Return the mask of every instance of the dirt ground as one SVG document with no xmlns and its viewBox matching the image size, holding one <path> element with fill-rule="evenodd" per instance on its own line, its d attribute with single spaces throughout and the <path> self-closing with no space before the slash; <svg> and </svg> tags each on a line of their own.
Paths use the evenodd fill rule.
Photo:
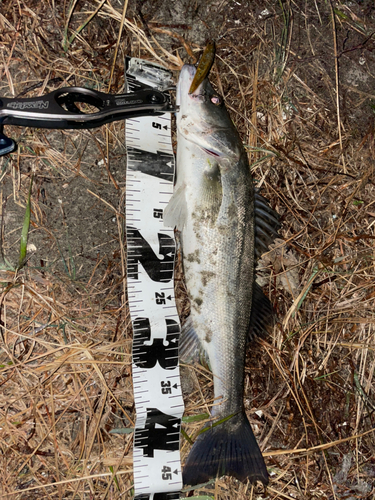
<svg viewBox="0 0 375 500">
<path fill-rule="evenodd" d="M 280 318 L 271 335 L 249 346 L 247 358 L 245 406 L 271 475 L 266 492 L 224 477 L 199 492 L 215 499 L 341 499 L 375 498 L 375 335 L 374 232 L 375 220 L 375 3 L 371 0 L 195 0 L 134 0 L 72 1 L 3 0 L 0 4 L 0 96 L 36 96 L 66 85 L 79 85 L 114 93 L 123 92 L 125 55 L 161 62 L 177 73 L 184 62 L 196 62 L 207 40 L 216 39 L 217 56 L 210 78 L 224 99 L 247 149 L 254 177 L 261 191 L 281 217 L 280 238 L 259 265 L 259 279 Z M 126 301 L 124 220 L 125 170 L 124 123 L 118 122 L 90 131 L 60 131 L 5 127 L 5 132 L 19 143 L 17 152 L 0 158 L 1 227 L 0 444 L 0 497 L 6 499 L 115 499 L 132 498 L 132 435 L 119 430 L 135 425 L 131 377 L 131 335 Z M 206 374 L 183 368 L 186 415 L 204 413 L 212 398 L 212 381 Z M 20 241 L 32 176 L 31 217 L 26 265 L 18 270 Z M 186 302 L 182 282 L 175 284 L 181 308 Z M 184 425 L 187 434 L 194 435 L 201 423 Z M 191 445 L 182 439 L 182 459 L 186 457 Z"/>
</svg>

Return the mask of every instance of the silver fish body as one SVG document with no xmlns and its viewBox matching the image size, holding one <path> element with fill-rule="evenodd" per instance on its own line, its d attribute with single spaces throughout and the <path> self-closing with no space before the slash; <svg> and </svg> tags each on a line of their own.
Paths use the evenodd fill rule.
<svg viewBox="0 0 375 500">
<path fill-rule="evenodd" d="M 185 279 L 191 305 L 191 314 L 181 339 L 181 356 L 193 358 L 200 352 L 205 354 L 213 374 L 215 403 L 212 409 L 212 416 L 217 421 L 224 421 L 200 434 L 189 455 L 184 470 L 184 483 L 197 484 L 220 475 L 232 475 L 241 480 L 268 482 L 268 474 L 260 451 L 243 408 L 245 345 L 249 329 L 254 286 L 255 248 L 255 195 L 247 157 L 240 138 L 221 99 L 206 78 L 191 95 L 188 90 L 195 74 L 195 66 L 185 65 L 181 72 L 177 90 L 177 102 L 180 107 L 177 117 L 177 180 L 173 197 L 164 214 L 164 223 L 176 227 L 180 231 Z"/>
</svg>

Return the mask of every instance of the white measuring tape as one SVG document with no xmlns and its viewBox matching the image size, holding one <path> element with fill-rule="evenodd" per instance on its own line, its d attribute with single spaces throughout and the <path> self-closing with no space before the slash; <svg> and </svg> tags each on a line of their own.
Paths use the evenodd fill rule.
<svg viewBox="0 0 375 500">
<path fill-rule="evenodd" d="M 174 267 L 175 249 L 174 230 L 163 227 L 163 212 L 173 193 L 175 163 L 171 140 L 171 114 L 154 117 L 143 117 L 126 120 L 127 171 L 126 178 L 127 271 L 127 282 L 130 313 L 133 326 L 133 381 L 136 416 L 133 457 L 135 496 L 136 500 L 177 500 L 182 486 L 182 478 L 179 446 L 181 421 L 184 409 L 180 383 L 178 359 L 178 344 L 180 332 L 180 324 L 174 297 Z M 172 84 L 171 73 L 156 64 L 133 58 L 127 61 L 127 83 L 129 92 L 137 90 L 139 86 L 138 82 L 162 89 Z"/>
</svg>

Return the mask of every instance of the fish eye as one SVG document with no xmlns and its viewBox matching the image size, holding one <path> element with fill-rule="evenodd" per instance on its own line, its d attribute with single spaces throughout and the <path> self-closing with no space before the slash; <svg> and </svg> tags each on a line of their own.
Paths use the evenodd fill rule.
<svg viewBox="0 0 375 500">
<path fill-rule="evenodd" d="M 216 95 L 211 96 L 211 101 L 214 105 L 219 106 L 221 105 L 223 101 L 221 97 L 220 96 L 216 94 Z"/>
</svg>

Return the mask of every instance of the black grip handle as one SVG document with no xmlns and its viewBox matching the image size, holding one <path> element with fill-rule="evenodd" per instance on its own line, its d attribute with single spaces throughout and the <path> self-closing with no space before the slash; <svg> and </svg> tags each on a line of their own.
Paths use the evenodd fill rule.
<svg viewBox="0 0 375 500">
<path fill-rule="evenodd" d="M 142 116 L 156 116 L 176 110 L 171 106 L 169 95 L 150 87 L 136 90 L 136 92 L 124 94 L 108 94 L 90 89 L 79 87 L 65 87 L 36 98 L 0 98 L 0 156 L 12 152 L 16 147 L 15 142 L 3 134 L 3 125 L 12 125 L 54 129 L 86 129 L 95 128 L 113 121 Z"/>
<path fill-rule="evenodd" d="M 159 115 L 169 111 L 173 111 L 167 94 L 154 89 L 139 90 L 138 92 L 129 94 L 108 94 L 90 89 L 78 87 L 68 87 L 59 89 L 37 98 L 0 98 L 0 124 L 7 124 L 42 128 L 71 129 L 81 129 L 94 128 L 113 121 L 139 116 L 150 115 Z M 90 106 L 95 109 L 86 111 L 85 106 Z"/>
</svg>

